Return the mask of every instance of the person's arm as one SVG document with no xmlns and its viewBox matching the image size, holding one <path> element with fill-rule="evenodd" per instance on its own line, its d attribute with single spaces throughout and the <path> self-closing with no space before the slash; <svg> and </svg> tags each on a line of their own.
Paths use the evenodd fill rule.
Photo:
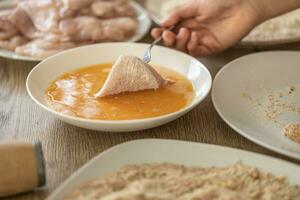
<svg viewBox="0 0 300 200">
<path fill-rule="evenodd" d="M 152 36 L 156 38 L 163 34 L 164 45 L 171 47 L 174 47 L 182 51 L 185 51 L 195 56 L 205 56 L 221 52 L 237 43 L 253 29 L 258 24 L 266 20 L 292 10 L 300 8 L 300 0 L 192 0 L 169 16 L 162 24 L 162 28 L 156 28 L 152 30 Z M 178 23 L 180 23 L 181 29 L 176 33 L 165 31 L 165 28 Z"/>
<path fill-rule="evenodd" d="M 264 21 L 269 19 L 283 14 L 289 12 L 298 8 L 300 8 L 300 0 L 249 0 L 249 1 L 256 10 L 259 15 L 260 21 Z"/>
</svg>

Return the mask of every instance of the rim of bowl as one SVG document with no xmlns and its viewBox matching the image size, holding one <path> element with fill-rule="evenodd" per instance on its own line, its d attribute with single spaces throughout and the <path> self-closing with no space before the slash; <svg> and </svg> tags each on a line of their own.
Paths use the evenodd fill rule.
<svg viewBox="0 0 300 200">
<path fill-rule="evenodd" d="M 185 53 L 169 48 L 162 46 L 156 46 L 156 48 L 160 48 L 175 52 L 175 53 L 183 55 L 188 57 L 191 59 L 195 60 L 200 63 L 205 72 L 208 74 L 208 88 L 199 99 L 195 100 L 195 96 L 190 103 L 184 107 L 174 112 L 167 114 L 155 117 L 145 118 L 140 119 L 118 120 L 110 120 L 94 119 L 90 119 L 74 116 L 63 114 L 45 105 L 35 98 L 31 91 L 29 87 L 29 82 L 32 75 L 43 63 L 51 59 L 62 56 L 67 53 L 70 53 L 79 49 L 90 48 L 94 46 L 109 45 L 150 45 L 147 43 L 121 42 L 108 42 L 106 43 L 102 43 L 83 46 L 70 49 L 60 52 L 47 58 L 36 65 L 29 73 L 26 80 L 26 88 L 27 92 L 32 100 L 38 105 L 46 111 L 58 116 L 61 118 L 66 118 L 70 120 L 74 120 L 87 123 L 102 124 L 129 124 L 147 122 L 160 120 L 168 118 L 192 109 L 204 100 L 208 95 L 212 88 L 212 77 L 209 71 L 205 65 L 195 58 Z"/>
</svg>

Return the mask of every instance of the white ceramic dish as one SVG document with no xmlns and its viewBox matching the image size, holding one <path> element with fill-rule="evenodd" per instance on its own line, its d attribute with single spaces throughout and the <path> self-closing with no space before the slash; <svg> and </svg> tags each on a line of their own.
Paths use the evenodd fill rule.
<svg viewBox="0 0 300 200">
<path fill-rule="evenodd" d="M 47 107 L 44 98 L 45 92 L 50 83 L 61 75 L 69 71 L 86 66 L 95 64 L 113 62 L 122 54 L 129 55 L 142 56 L 145 51 L 149 46 L 149 44 L 125 43 L 105 43 L 81 47 L 65 51 L 51 57 L 38 64 L 30 73 L 27 79 L 27 89 L 31 97 L 39 106 L 63 121 L 81 127 L 94 130 L 115 132 L 132 131 L 146 129 L 161 125 L 171 121 L 185 114 L 198 104 L 206 97 L 210 90 L 212 80 L 209 72 L 204 65 L 194 58 L 188 55 L 172 49 L 157 46 L 152 49 L 152 63 L 169 68 L 185 76 L 192 82 L 195 92 L 195 96 L 192 102 L 184 108 L 176 112 L 163 116 L 152 118 L 136 120 L 111 121 L 107 120 L 92 120 L 64 115 L 53 110 Z"/>
<path fill-rule="evenodd" d="M 135 42 L 140 40 L 148 33 L 152 23 L 147 13 L 144 8 L 134 1 L 131 1 L 132 6 L 134 7 L 137 13 L 137 17 L 139 24 L 138 28 L 136 32 L 127 42 Z M 0 49 L 0 57 L 8 58 L 17 60 L 32 61 L 41 61 L 42 59 L 24 56 L 19 55 L 12 51 L 4 50 L 5 49 Z M 2 6 L 3 7 L 8 7 L 8 6 L 10 2 L 12 6 L 15 5 L 15 2 L 11 2 L 6 0 L 7 1 L 1 2 L 0 3 L 0 10 Z"/>
<path fill-rule="evenodd" d="M 238 46 L 245 47 L 250 47 L 255 46 L 260 47 L 274 45 L 284 44 L 288 43 L 299 42 L 300 40 L 300 35 L 298 34 L 292 34 L 294 35 L 280 35 L 272 36 L 271 38 L 266 36 L 266 39 L 261 39 L 263 38 L 257 39 L 250 39 L 246 37 L 246 38 L 242 40 Z M 160 24 L 164 17 L 162 11 L 163 13 L 164 4 L 168 2 L 170 0 L 145 0 L 145 1 L 144 5 L 153 21 L 157 24 Z M 291 30 L 286 29 L 287 33 Z M 299 16 L 298 18 L 291 20 L 298 20 Z M 293 29 L 296 27 L 290 27 Z M 268 34 L 272 34 L 271 32 Z M 284 31 L 282 31 L 283 33 L 284 34 Z M 183 0 L 186 1 L 188 0 Z"/>
<path fill-rule="evenodd" d="M 167 1 L 161 0 L 145 0 L 144 2 L 144 6 L 148 11 L 149 14 L 152 19 L 156 24 L 160 24 L 164 17 L 164 15 L 163 17 L 161 11 L 163 4 Z"/>
<path fill-rule="evenodd" d="M 255 153 L 224 147 L 213 145 L 197 143 L 172 140 L 154 139 L 145 139 L 128 142 L 114 147 L 102 153 L 94 158 L 72 175 L 47 198 L 47 200 L 60 200 L 74 188 L 79 184 L 86 181 L 95 179 L 120 168 L 125 165 L 131 164 L 154 163 L 159 163 L 166 162 L 179 164 L 183 164 L 189 166 L 194 166 L 209 167 L 213 166 L 220 167 L 230 165 L 236 163 L 237 161 L 241 161 L 245 164 L 267 171 L 279 176 L 286 176 L 290 182 L 295 184 L 300 185 L 300 177 L 295 175 L 300 173 L 300 167 L 296 165 L 277 159 Z"/>
<path fill-rule="evenodd" d="M 256 143 L 282 154 L 295 158 L 300 159 L 300 144 L 296 143 L 284 136 L 281 129 L 285 124 L 293 122 L 300 122 L 300 113 L 284 111 L 278 113 L 279 110 L 273 107 L 269 98 L 280 93 L 284 94 L 280 101 L 289 103 L 294 101 L 295 105 L 300 107 L 300 69 L 299 65 L 300 61 L 300 52 L 288 52 L 276 51 L 270 52 L 258 53 L 242 57 L 228 64 L 222 68 L 215 78 L 212 93 L 212 97 L 215 108 L 224 121 L 228 124 L 235 130 L 242 135 Z M 288 88 L 292 86 L 296 87 L 296 91 L 291 95 L 286 95 Z M 272 110 L 276 111 L 277 114 L 272 116 Z M 276 117 L 276 122 L 271 118 Z M 265 114 L 270 113 L 269 117 Z"/>
</svg>

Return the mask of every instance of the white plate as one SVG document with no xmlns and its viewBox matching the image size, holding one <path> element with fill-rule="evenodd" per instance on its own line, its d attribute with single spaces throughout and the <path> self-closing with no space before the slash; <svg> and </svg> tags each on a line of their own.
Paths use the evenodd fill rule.
<svg viewBox="0 0 300 200">
<path fill-rule="evenodd" d="M 255 153 L 224 147 L 213 145 L 197 143 L 172 140 L 154 139 L 145 139 L 128 142 L 114 147 L 102 153 L 94 158 L 72 175 L 47 198 L 47 200 L 60 200 L 74 188 L 79 184 L 86 181 L 95 179 L 120 168 L 125 165 L 131 164 L 154 163 L 159 163 L 166 162 L 186 165 L 191 166 L 210 167 L 212 166 L 221 167 L 233 164 L 241 160 L 243 163 L 272 173 L 279 176 L 286 176 L 290 182 L 295 184 L 300 185 L 300 177 L 295 174 L 300 174 L 300 167 L 296 165 L 277 159 Z"/>
<path fill-rule="evenodd" d="M 162 16 L 161 11 L 163 4 L 167 1 L 161 0 L 145 0 L 144 6 L 148 11 L 149 14 L 152 19 L 156 24 L 160 24 L 164 17 Z"/>
<path fill-rule="evenodd" d="M 138 29 L 136 31 L 135 35 L 134 35 L 126 42 L 135 42 L 140 40 L 148 33 L 151 26 L 151 21 L 147 13 L 144 8 L 134 1 L 131 1 L 132 6 L 134 7 L 137 13 L 137 19 L 139 23 Z M 19 55 L 12 51 L 11 51 L 0 49 L 0 57 L 8 58 L 17 60 L 34 61 L 40 61 L 44 59 L 42 59 L 24 56 Z M 6 7 L 8 6 L 8 3 L 6 3 L 10 1 L 8 1 L 0 2 L 0 9 L 1 7 L 1 6 Z"/>
<path fill-rule="evenodd" d="M 113 121 L 107 120 L 92 120 L 69 116 L 57 112 L 47 107 L 44 98 L 45 91 L 51 82 L 61 75 L 69 71 L 90 65 L 113 62 L 122 54 L 129 55 L 142 56 L 150 44 L 130 43 L 102 43 L 68 50 L 60 53 L 49 58 L 38 64 L 29 74 L 27 80 L 27 89 L 31 97 L 39 106 L 63 121 L 83 128 L 104 131 L 116 132 L 133 131 L 151 128 L 167 123 L 183 115 L 199 104 L 206 97 L 210 90 L 212 82 L 210 74 L 206 67 L 196 59 L 188 55 L 172 49 L 156 46 L 152 50 L 152 63 L 171 69 L 181 74 L 191 81 L 195 92 L 195 96 L 192 102 L 182 109 L 176 112 L 158 117 L 135 120 L 117 120 Z"/>
<path fill-rule="evenodd" d="M 276 23 L 280 26 L 277 30 L 273 25 L 267 25 L 269 28 L 265 31 L 270 31 L 266 35 L 261 32 L 265 36 L 258 36 L 261 38 L 254 38 L 246 37 L 241 41 L 239 45 L 244 46 L 256 46 L 260 47 L 272 45 L 276 45 L 295 42 L 299 42 L 300 38 L 299 29 L 295 25 L 300 18 L 299 15 L 299 12 L 297 12 L 298 15 L 294 15 L 288 14 L 292 18 L 283 17 L 285 18 L 279 17 L 272 21 Z M 164 17 L 162 13 L 165 4 L 171 0 L 145 0 L 144 5 L 153 21 L 157 24 L 160 24 Z M 287 20 L 294 25 L 290 27 L 285 28 L 285 20 Z M 181 0 L 186 2 L 189 0 Z M 290 32 L 290 35 L 285 34 Z"/>
<path fill-rule="evenodd" d="M 265 111 L 272 114 L 271 110 L 267 108 L 269 95 L 273 92 L 277 97 L 280 92 L 286 93 L 289 86 L 296 86 L 296 91 L 291 95 L 286 95 L 279 101 L 290 102 L 295 101 L 300 107 L 300 52 L 295 52 L 278 51 L 272 52 L 258 53 L 242 57 L 226 65 L 220 71 L 215 77 L 212 94 L 212 99 L 215 107 L 220 116 L 235 130 L 242 135 L 256 143 L 282 154 L 295 158 L 300 159 L 300 144 L 296 143 L 285 137 L 281 131 L 283 125 L 292 122 L 300 121 L 300 113 L 287 112 L 285 111 L 279 116 L 276 123 L 269 119 L 266 115 Z"/>
</svg>

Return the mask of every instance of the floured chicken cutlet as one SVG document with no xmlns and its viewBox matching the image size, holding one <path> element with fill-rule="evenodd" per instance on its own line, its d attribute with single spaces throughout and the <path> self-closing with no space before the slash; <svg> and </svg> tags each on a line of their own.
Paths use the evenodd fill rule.
<svg viewBox="0 0 300 200">
<path fill-rule="evenodd" d="M 63 50 L 87 44 L 112 41 L 124 41 L 130 38 L 135 32 L 138 25 L 134 8 L 130 4 L 129 0 L 65 0 L 61 1 L 57 0 L 23 0 L 15 8 L 11 8 L 0 12 L 0 48 L 14 51 L 18 54 L 38 58 L 44 58 Z"/>
<path fill-rule="evenodd" d="M 114 95 L 127 92 L 133 92 L 145 90 L 150 89 L 157 89 L 171 83 L 171 81 L 165 79 L 152 67 L 148 64 L 143 62 L 142 60 L 137 57 L 133 56 L 127 56 L 121 55 L 113 66 L 111 71 L 104 85 L 101 89 L 95 96 L 98 97 L 102 97 Z"/>
<path fill-rule="evenodd" d="M 284 178 L 275 176 L 252 167 L 247 166 L 240 163 L 226 167 L 221 168 L 213 167 L 208 168 L 192 167 L 187 167 L 180 165 L 166 164 L 147 164 L 126 166 L 117 171 L 106 176 L 93 181 L 87 182 L 82 184 L 65 197 L 64 200 L 80 200 L 84 199 L 95 200 L 185 200 L 276 200 L 298 200 L 300 196 L 300 190 L 299 186 L 289 184 Z"/>
</svg>

